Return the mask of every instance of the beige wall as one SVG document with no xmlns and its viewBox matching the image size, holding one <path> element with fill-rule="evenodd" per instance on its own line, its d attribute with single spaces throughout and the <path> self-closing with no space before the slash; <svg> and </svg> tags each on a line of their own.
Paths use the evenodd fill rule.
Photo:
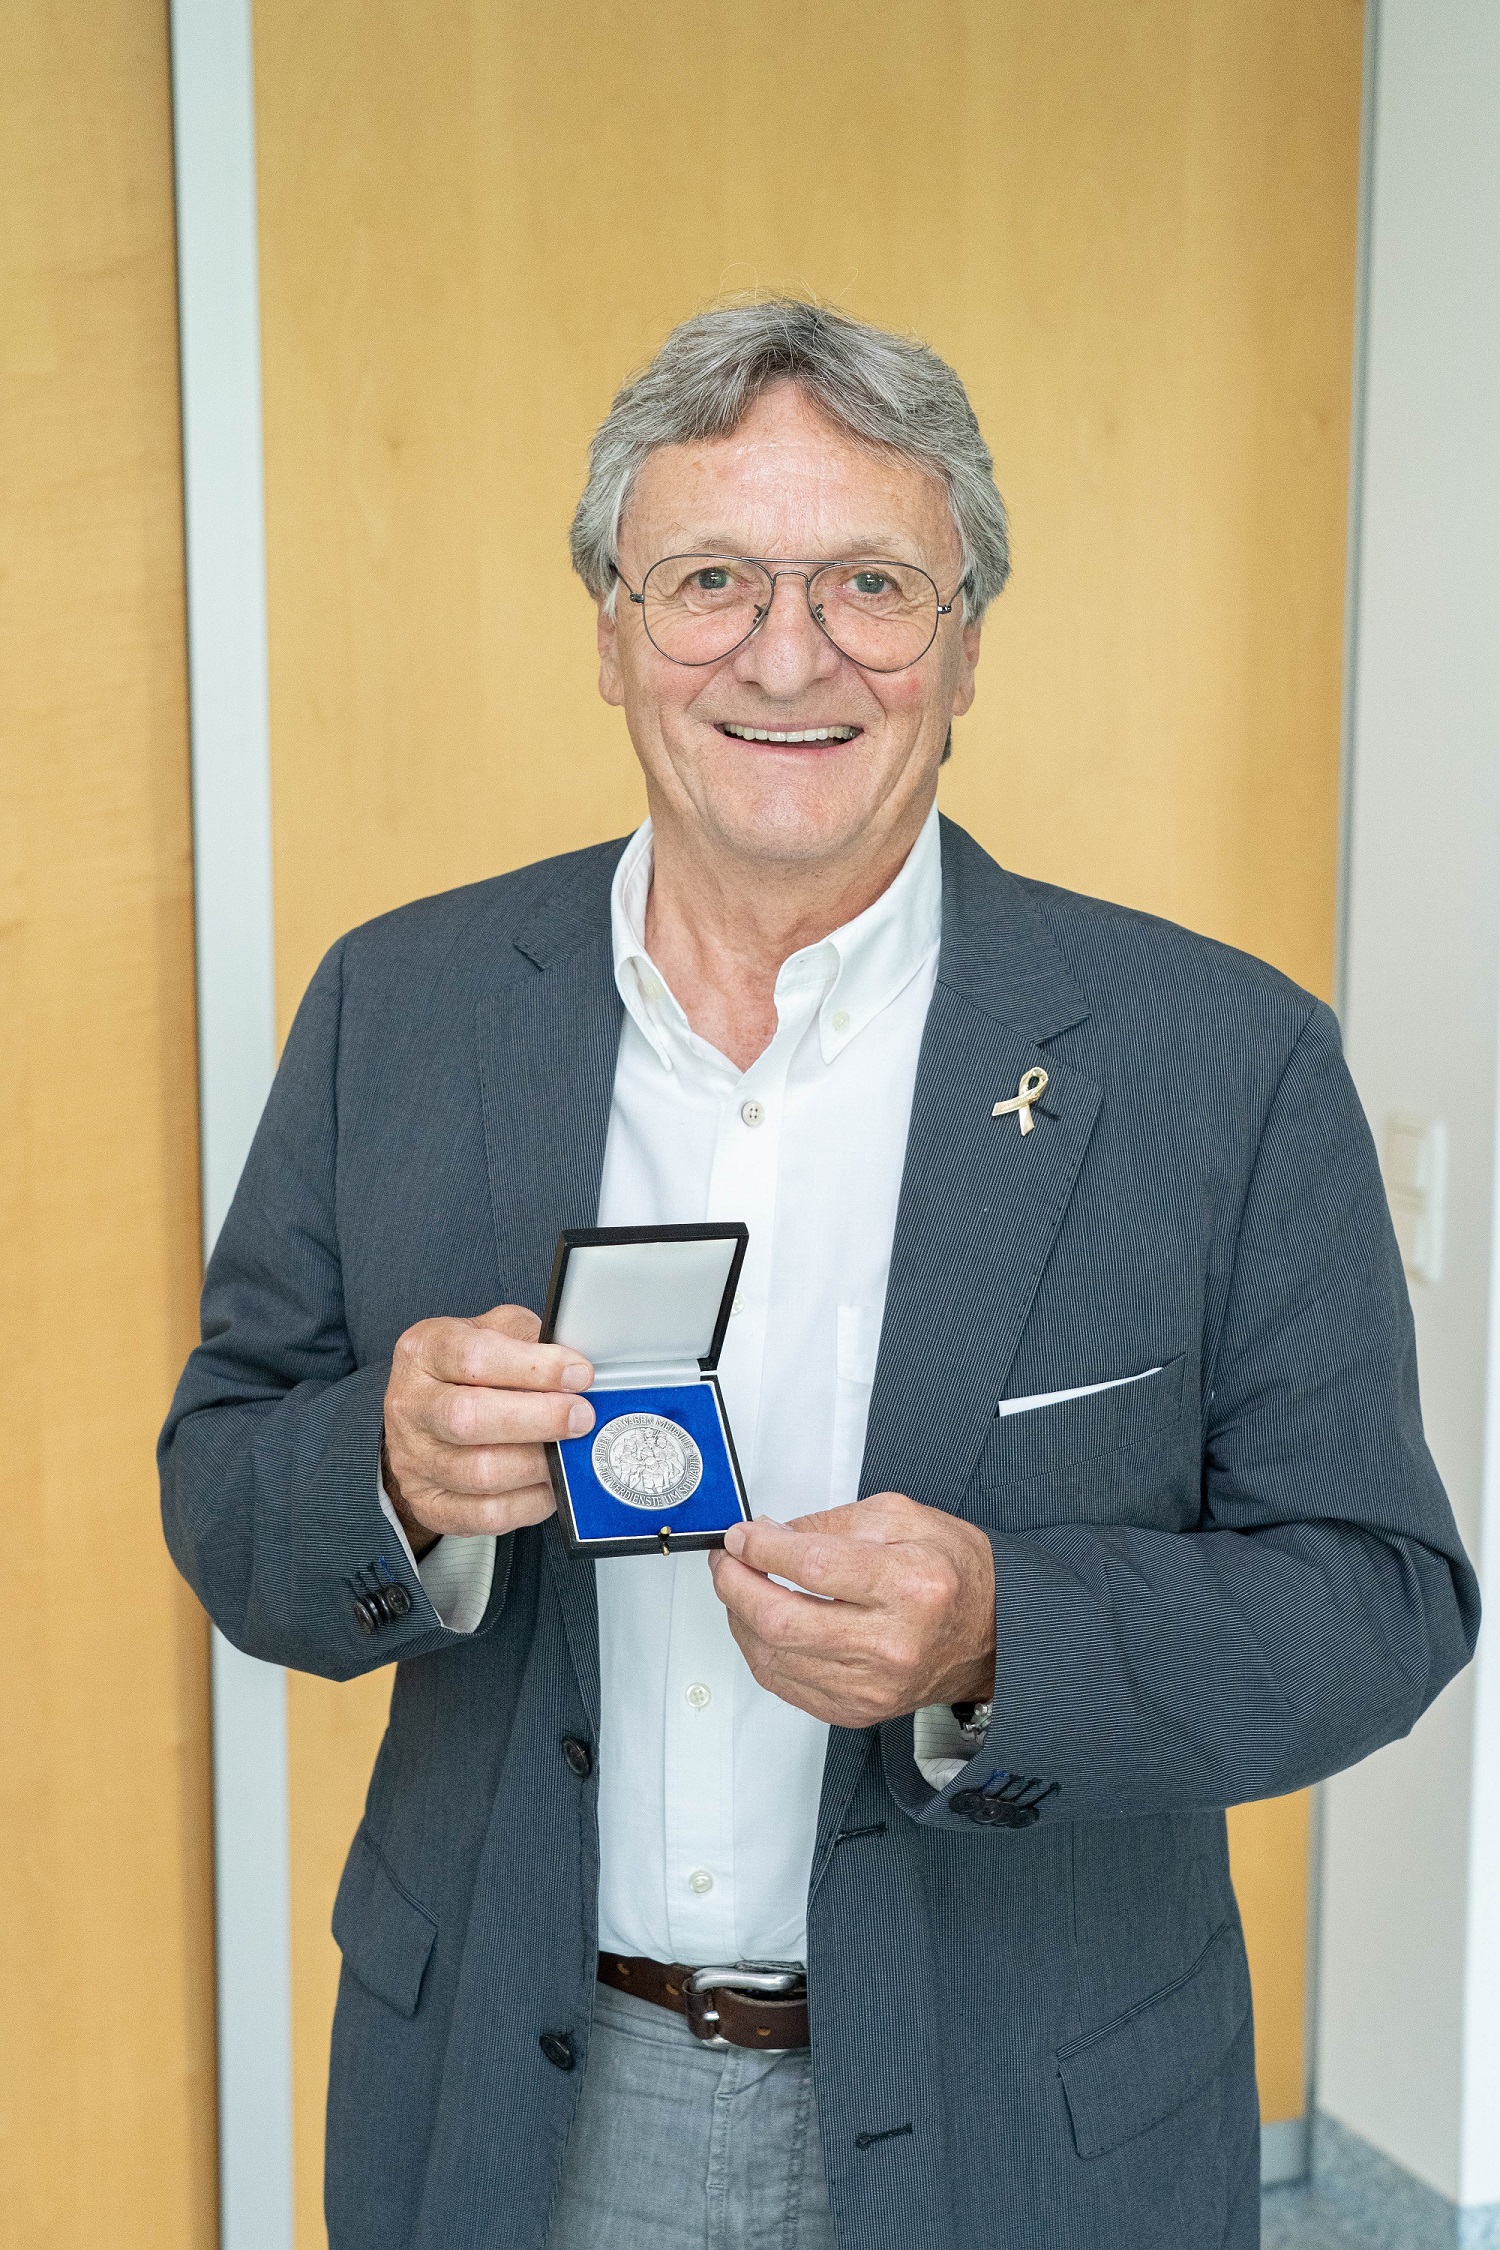
<svg viewBox="0 0 1500 2250">
<path fill-rule="evenodd" d="M 7 1611 L 0 1666 L 0 2246 L 24 2250 L 208 2250 L 216 2234 L 207 1677 L 204 1619 L 172 1570 L 160 1537 L 151 1444 L 194 1329 L 199 1260 L 191 899 L 168 58 L 163 0 L 11 0 L 0 84 L 0 1368 Z"/>
<path fill-rule="evenodd" d="M 675 319 L 727 287 L 801 285 L 930 338 L 968 378 L 1014 513 L 1017 574 L 989 630 L 978 706 L 960 728 L 944 801 L 998 856 L 1028 871 L 1155 909 L 1262 953 L 1324 992 L 1331 967 L 1343 551 L 1362 27 L 1356 0 L 890 0 L 765 0 L 753 11 L 589 0 L 547 11 L 506 0 L 259 0 L 257 27 L 279 983 L 285 1019 L 324 947 L 348 924 L 402 899 L 626 829 L 642 801 L 621 721 L 595 699 L 589 605 L 568 575 L 564 537 L 588 436 L 617 381 Z M 291 1700 L 300 2211 L 305 2243 L 316 2241 L 321 2087 L 336 1960 L 326 1928 L 333 1877 L 357 1813 L 389 1683 L 345 1689 L 294 1680 Z M 1300 2111 L 1306 1806 L 1300 1800 L 1235 1815 L 1235 1856 L 1255 1964 L 1267 2116 Z"/>
</svg>

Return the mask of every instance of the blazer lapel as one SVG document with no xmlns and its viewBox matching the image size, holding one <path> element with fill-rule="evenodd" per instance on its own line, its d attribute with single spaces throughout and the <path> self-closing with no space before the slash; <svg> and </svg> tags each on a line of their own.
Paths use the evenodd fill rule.
<svg viewBox="0 0 1500 2250">
<path fill-rule="evenodd" d="M 1027 888 L 990 861 L 962 831 L 943 823 L 944 928 L 937 983 L 920 1054 L 861 1487 L 864 1494 L 893 1488 L 931 1505 L 955 1509 L 996 1409 L 1098 1114 L 1101 1091 L 1047 1044 L 1089 1013 Z M 1025 1072 L 1037 1066 L 1049 1074 L 1028 1135 L 1016 1113 L 993 1116 L 995 1103 L 1015 1098 Z"/>
<path fill-rule="evenodd" d="M 558 1233 L 565 1227 L 596 1223 L 622 1011 L 614 979 L 609 916 L 609 884 L 621 845 L 590 855 L 572 885 L 540 909 L 514 943 L 504 974 L 479 998 L 477 1023 L 487 1163 L 501 1286 L 506 1298 L 541 1310 Z M 543 1526 L 544 1547 L 581 1691 L 597 1726 L 599 1702 L 598 1627 L 593 1568 L 567 1552 L 555 1518 Z"/>
<path fill-rule="evenodd" d="M 1030 892 L 945 819 L 942 838 L 944 922 L 938 977 L 920 1053 L 860 1490 L 862 1496 L 890 1489 L 956 1513 L 992 1421 L 1099 1112 L 1101 1091 L 1047 1044 L 1089 1014 Z M 819 1839 L 831 1842 L 867 1755 L 868 1736 L 835 1729 L 830 1741 Z M 1015 1115 L 993 1116 L 994 1104 L 1015 1097 L 1026 1070 L 1040 1066 L 1049 1074 L 1028 1135 Z"/>
</svg>

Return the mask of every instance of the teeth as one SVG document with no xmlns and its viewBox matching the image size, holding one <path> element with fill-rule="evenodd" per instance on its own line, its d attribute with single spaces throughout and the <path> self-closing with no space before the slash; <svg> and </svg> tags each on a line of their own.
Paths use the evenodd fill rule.
<svg viewBox="0 0 1500 2250">
<path fill-rule="evenodd" d="M 724 722 L 724 731 L 735 737 L 746 741 L 779 744 L 793 744 L 851 740 L 858 731 L 856 727 L 833 727 L 795 731 L 774 731 L 755 728 Z"/>
</svg>

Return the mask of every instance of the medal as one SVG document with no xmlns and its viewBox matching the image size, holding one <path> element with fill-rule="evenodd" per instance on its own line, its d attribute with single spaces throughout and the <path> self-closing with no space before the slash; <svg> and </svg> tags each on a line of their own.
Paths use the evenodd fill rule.
<svg viewBox="0 0 1500 2250">
<path fill-rule="evenodd" d="M 661 1415 L 648 1413 L 622 1414 L 605 1425 L 594 1441 L 590 1458 L 594 1475 L 602 1488 L 627 1506 L 653 1512 L 676 1507 L 693 1495 L 703 1476 L 703 1458 L 697 1444 L 684 1428 Z"/>
</svg>

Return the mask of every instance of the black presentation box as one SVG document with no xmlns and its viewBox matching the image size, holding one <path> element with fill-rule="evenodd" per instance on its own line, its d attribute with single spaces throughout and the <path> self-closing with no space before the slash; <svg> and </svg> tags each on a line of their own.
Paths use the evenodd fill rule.
<svg viewBox="0 0 1500 2250">
<path fill-rule="evenodd" d="M 728 1527 L 750 1516 L 716 1372 L 749 1236 L 743 1222 L 698 1224 L 565 1230 L 559 1239 L 543 1318 L 542 1340 L 572 1346 L 594 1366 L 594 1384 L 586 1395 L 597 1416 L 593 1431 L 546 1447 L 558 1512 L 570 1552 L 596 1557 L 671 1553 L 721 1547 Z"/>
</svg>

